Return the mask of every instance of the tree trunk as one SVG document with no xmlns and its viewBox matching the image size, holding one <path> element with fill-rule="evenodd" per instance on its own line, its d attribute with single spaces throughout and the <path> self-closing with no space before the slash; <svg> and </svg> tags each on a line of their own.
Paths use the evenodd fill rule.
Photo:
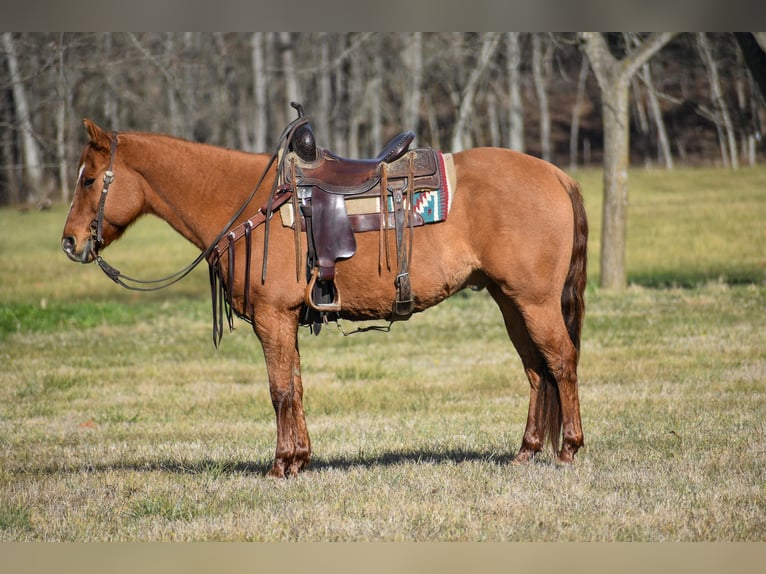
<svg viewBox="0 0 766 574">
<path fill-rule="evenodd" d="M 628 191 L 629 143 L 629 82 L 624 79 L 613 81 L 608 92 L 602 92 L 602 105 L 604 136 L 604 192 L 602 222 L 600 267 L 601 271 L 601 286 L 608 289 L 622 290 L 626 285 L 625 255 L 626 251 Z"/>
<path fill-rule="evenodd" d="M 760 93 L 766 102 L 766 32 L 744 32 L 734 34 L 742 52 L 743 56 L 753 78 L 759 87 Z"/>
<path fill-rule="evenodd" d="M 2 129 L 0 133 L 0 155 L 3 159 L 2 169 L 4 176 L 0 181 L 0 203 L 7 205 L 15 205 L 20 203 L 21 187 L 16 158 L 18 152 L 13 129 Z M 11 126 L 14 120 L 11 110 L 13 106 L 13 97 L 10 87 L 0 89 L 0 120 L 0 124 Z"/>
<path fill-rule="evenodd" d="M 347 153 L 349 157 L 358 158 L 360 153 L 359 140 L 359 132 L 364 113 L 363 106 L 363 82 L 362 57 L 358 49 L 350 55 L 350 70 L 347 83 L 347 87 L 349 91 L 349 120 L 347 144 Z"/>
<path fill-rule="evenodd" d="M 479 82 L 482 78 L 497 47 L 501 36 L 497 33 L 487 33 L 483 35 L 481 52 L 478 61 L 472 70 L 467 83 L 462 93 L 461 100 L 453 133 L 452 146 L 451 152 L 459 152 L 470 145 L 470 119 L 474 112 L 474 101 Z"/>
<path fill-rule="evenodd" d="M 34 136 L 29 110 L 26 91 L 19 70 L 19 64 L 16 51 L 15 41 L 11 32 L 2 32 L 2 41 L 8 64 L 13 95 L 13 100 L 20 137 L 25 175 L 21 201 L 36 202 L 45 195 L 43 171 L 40 156 L 40 150 Z"/>
<path fill-rule="evenodd" d="M 312 121 L 315 134 L 321 134 L 321 140 L 330 141 L 332 131 L 331 127 L 332 107 L 332 89 L 330 67 L 330 49 L 331 37 L 329 33 L 322 33 L 319 40 L 319 67 L 318 74 L 316 78 L 318 93 L 318 107 L 316 115 Z"/>
<path fill-rule="evenodd" d="M 489 144 L 494 147 L 500 146 L 500 132 L 499 128 L 500 124 L 497 108 L 497 100 L 494 91 L 489 90 L 486 96 L 486 106 L 489 128 Z"/>
<path fill-rule="evenodd" d="M 636 50 L 620 61 L 612 55 L 601 33 L 586 32 L 579 35 L 601 89 L 604 136 L 604 181 L 600 265 L 600 284 L 603 289 L 622 291 L 627 283 L 625 260 L 626 250 L 628 192 L 629 136 L 629 89 L 631 79 L 641 66 L 674 37 L 674 33 L 663 33 L 653 34 L 641 43 Z"/>
<path fill-rule="evenodd" d="M 570 170 L 575 171 L 578 165 L 579 133 L 579 127 L 582 104 L 585 94 L 586 81 L 588 76 L 589 68 L 588 59 L 583 57 L 581 63 L 578 79 L 576 99 L 572 112 L 572 116 L 570 134 Z"/>
<path fill-rule="evenodd" d="M 114 93 L 114 82 L 111 69 L 108 64 L 113 58 L 113 39 L 112 32 L 105 32 L 103 36 L 104 71 L 105 86 L 103 92 L 104 119 L 107 125 L 112 129 L 119 129 L 119 122 L 117 108 L 117 104 Z"/>
<path fill-rule="evenodd" d="M 335 75 L 334 88 L 336 96 L 333 108 L 333 151 L 341 155 L 348 155 L 349 115 L 348 111 L 350 98 L 349 91 L 349 75 L 346 71 L 345 67 L 352 68 L 351 61 L 352 57 L 348 57 L 343 62 L 338 64 L 339 69 Z M 348 44 L 350 40 L 348 34 L 342 34 L 337 37 L 337 52 L 342 54 L 346 52 Z"/>
<path fill-rule="evenodd" d="M 651 136 L 651 131 L 645 103 L 640 90 L 640 86 L 637 79 L 633 78 L 629 89 L 635 95 L 632 99 L 635 113 L 628 112 L 631 116 L 635 116 L 635 124 L 641 137 L 641 142 L 644 155 L 644 163 L 646 168 L 651 168 L 653 160 Z"/>
<path fill-rule="evenodd" d="M 422 47 L 422 32 L 414 32 L 405 36 L 402 56 L 407 70 L 405 82 L 405 92 L 402 97 L 404 110 L 403 127 L 418 134 L 419 130 L 420 103 L 421 97 L 423 68 Z"/>
<path fill-rule="evenodd" d="M 425 96 L 429 130 L 430 137 L 429 141 L 429 145 L 434 148 L 438 149 L 442 149 L 441 140 L 441 136 L 439 128 L 439 124 L 435 109 L 430 94 L 426 92 Z"/>
<path fill-rule="evenodd" d="M 380 36 L 375 36 L 373 43 L 373 74 L 369 81 L 370 93 L 366 103 L 369 107 L 371 128 L 370 139 L 371 149 L 365 154 L 370 157 L 379 152 L 383 145 L 382 124 L 382 109 L 383 101 L 381 97 L 383 88 L 382 78 L 384 74 L 382 56 L 382 49 Z"/>
<path fill-rule="evenodd" d="M 709 74 L 710 84 L 717 113 L 717 124 L 719 130 L 722 155 L 725 167 L 730 167 L 736 170 L 739 166 L 736 138 L 732 121 L 722 92 L 717 64 L 712 53 L 709 41 L 704 33 L 697 33 L 698 43 L 707 69 Z"/>
<path fill-rule="evenodd" d="M 641 74 L 647 89 L 649 103 L 655 125 L 657 129 L 658 145 L 660 151 L 661 157 L 665 164 L 666 169 L 672 170 L 674 167 L 671 148 L 655 87 L 652 78 L 650 64 L 647 62 L 642 68 Z"/>
<path fill-rule="evenodd" d="M 56 129 L 56 152 L 58 165 L 59 181 L 59 192 L 61 201 L 65 203 L 69 201 L 69 190 L 72 183 L 70 179 L 66 151 L 66 126 L 67 112 L 70 91 L 66 84 L 64 50 L 65 52 L 64 39 L 64 34 L 61 33 L 58 44 L 58 67 L 56 84 L 57 88 Z"/>
<path fill-rule="evenodd" d="M 521 61 L 520 32 L 508 32 L 506 36 L 507 42 L 507 57 L 509 100 L 509 115 L 508 148 L 524 153 L 524 110 L 521 92 L 521 75 L 520 71 Z"/>
<path fill-rule="evenodd" d="M 262 153 L 266 151 L 267 145 L 268 121 L 267 95 L 268 73 L 265 65 L 264 50 L 264 32 L 254 32 L 251 37 L 253 82 L 254 120 L 254 129 L 253 145 L 254 151 Z"/>
<path fill-rule="evenodd" d="M 548 50 L 543 48 L 542 43 L 542 34 L 536 33 L 532 35 L 533 51 L 533 79 L 536 93 L 538 100 L 540 116 L 540 134 L 542 158 L 547 161 L 552 161 L 551 144 L 551 125 L 546 83 L 547 54 Z"/>
<path fill-rule="evenodd" d="M 292 101 L 301 102 L 301 96 L 295 63 L 292 38 L 290 32 L 280 32 L 279 36 L 282 53 L 282 65 L 285 81 L 285 93 L 287 104 Z"/>
</svg>

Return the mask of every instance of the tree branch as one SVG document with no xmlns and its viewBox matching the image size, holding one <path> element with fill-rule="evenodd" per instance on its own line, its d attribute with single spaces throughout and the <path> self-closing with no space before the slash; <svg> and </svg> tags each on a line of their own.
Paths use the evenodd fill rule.
<svg viewBox="0 0 766 574">
<path fill-rule="evenodd" d="M 668 32 L 654 33 L 642 42 L 641 42 L 636 51 L 631 53 L 622 60 L 621 65 L 621 75 L 627 78 L 632 77 L 651 57 L 668 43 L 678 33 Z"/>
</svg>

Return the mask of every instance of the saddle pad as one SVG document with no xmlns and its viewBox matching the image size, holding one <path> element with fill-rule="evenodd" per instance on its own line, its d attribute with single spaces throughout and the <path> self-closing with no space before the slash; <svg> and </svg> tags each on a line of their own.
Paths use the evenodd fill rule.
<svg viewBox="0 0 766 574">
<path fill-rule="evenodd" d="M 452 207 L 455 184 L 455 172 L 452 154 L 443 154 L 439 152 L 437 156 L 442 185 L 440 190 L 415 190 L 413 196 L 414 212 L 420 216 L 425 224 L 436 223 L 446 220 Z M 345 199 L 348 216 L 357 215 L 380 214 L 380 197 L 358 197 L 350 196 Z M 292 227 L 295 221 L 292 204 L 286 202 L 279 210 L 283 226 Z M 389 195 L 387 209 L 389 213 L 393 213 L 393 200 Z"/>
</svg>

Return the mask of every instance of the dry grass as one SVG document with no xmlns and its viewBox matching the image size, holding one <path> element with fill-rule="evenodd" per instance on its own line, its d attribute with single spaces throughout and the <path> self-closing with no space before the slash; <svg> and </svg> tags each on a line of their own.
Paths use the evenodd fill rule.
<svg viewBox="0 0 766 574">
<path fill-rule="evenodd" d="M 634 285 L 623 295 L 607 294 L 590 285 L 581 368 L 581 394 L 586 443 L 573 468 L 557 469 L 546 452 L 535 464 L 518 468 L 508 464 L 519 444 L 529 397 L 520 364 L 504 333 L 499 315 L 485 293 L 462 294 L 386 334 L 372 333 L 345 338 L 329 329 L 319 337 L 302 334 L 307 416 L 315 451 L 313 467 L 294 481 L 274 481 L 264 477 L 273 456 L 275 429 L 258 342 L 243 324 L 217 351 L 211 346 L 205 276 L 198 275 L 166 293 L 139 297 L 119 290 L 91 267 L 76 267 L 58 253 L 57 238 L 65 211 L 23 215 L 0 211 L 0 226 L 4 231 L 0 326 L 0 540 L 305 540 L 447 540 L 758 541 L 766 540 L 766 351 L 763 217 L 766 205 L 763 195 L 763 170 L 736 175 L 739 201 L 723 202 L 699 191 L 700 182 L 726 178 L 721 172 L 665 174 L 667 202 L 655 218 L 645 206 L 654 203 L 655 174 L 632 173 L 632 245 L 629 261 Z M 116 247 L 112 259 L 126 270 L 168 271 L 186 262 L 193 251 L 161 224 L 145 222 Z M 691 229 L 708 220 L 712 236 L 730 216 L 739 222 L 726 228 L 731 240 L 688 256 L 689 243 L 704 240 L 671 233 L 682 218 Z M 595 173 L 583 174 L 595 240 L 598 232 Z M 169 248 L 143 265 L 138 256 L 159 243 Z M 45 242 L 31 242 L 24 229 L 35 229 Z"/>
</svg>

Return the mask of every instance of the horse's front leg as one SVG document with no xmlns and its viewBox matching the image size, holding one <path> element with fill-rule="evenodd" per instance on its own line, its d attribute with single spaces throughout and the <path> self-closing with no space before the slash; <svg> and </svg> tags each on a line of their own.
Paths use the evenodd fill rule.
<svg viewBox="0 0 766 574">
<path fill-rule="evenodd" d="M 269 380 L 271 400 L 275 411 L 277 431 L 277 438 L 274 465 L 267 474 L 273 477 L 282 478 L 295 475 L 310 463 L 311 447 L 302 403 L 303 393 L 297 331 L 297 322 L 282 321 L 271 324 L 275 327 L 267 333 L 259 333 L 264 350 Z"/>
</svg>

